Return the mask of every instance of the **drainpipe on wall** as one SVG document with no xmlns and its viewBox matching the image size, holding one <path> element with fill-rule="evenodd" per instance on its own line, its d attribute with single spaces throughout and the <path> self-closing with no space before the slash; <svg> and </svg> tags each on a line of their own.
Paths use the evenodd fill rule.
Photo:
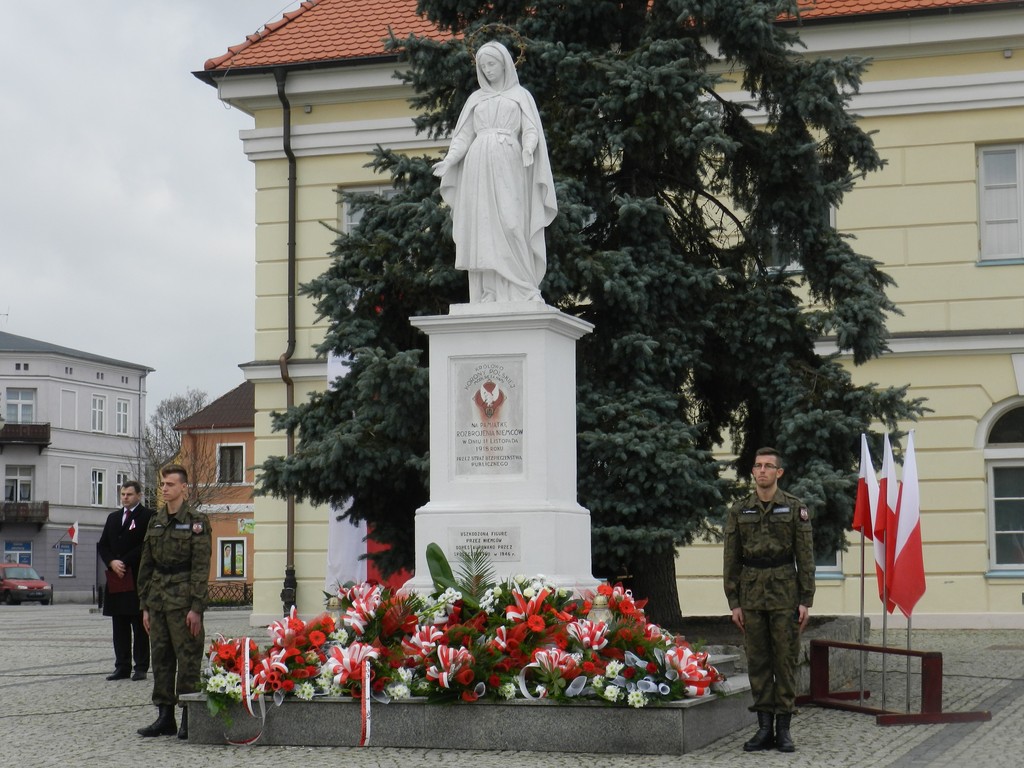
<svg viewBox="0 0 1024 768">
<path fill-rule="evenodd" d="M 294 383 L 289 373 L 288 364 L 296 349 L 296 269 L 297 163 L 291 144 L 291 108 L 285 92 L 286 70 L 278 69 L 274 71 L 277 90 L 282 109 L 283 148 L 288 161 L 287 275 L 287 348 L 279 358 L 280 375 L 286 389 L 286 408 L 290 410 L 294 405 Z M 283 615 L 287 615 L 296 603 L 297 582 L 294 563 L 295 547 L 295 494 L 288 494 L 286 501 L 286 561 L 283 586 L 280 596 L 283 604 Z M 294 429 L 288 429 L 286 443 L 286 456 L 290 458 L 294 455 L 295 443 Z"/>
</svg>

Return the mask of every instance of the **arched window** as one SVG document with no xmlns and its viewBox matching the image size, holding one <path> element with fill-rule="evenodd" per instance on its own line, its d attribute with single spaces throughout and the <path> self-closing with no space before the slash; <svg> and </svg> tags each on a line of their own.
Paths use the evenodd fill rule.
<svg viewBox="0 0 1024 768">
<path fill-rule="evenodd" d="M 1024 403 L 1003 413 L 992 424 L 987 436 L 985 453 L 988 472 L 990 513 L 989 538 L 990 566 L 993 571 L 1024 571 Z"/>
</svg>

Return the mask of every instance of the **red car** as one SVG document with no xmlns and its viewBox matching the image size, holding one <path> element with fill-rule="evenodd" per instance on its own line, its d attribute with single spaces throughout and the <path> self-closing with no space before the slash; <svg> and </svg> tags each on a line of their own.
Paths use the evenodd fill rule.
<svg viewBox="0 0 1024 768">
<path fill-rule="evenodd" d="M 37 601 L 44 605 L 48 605 L 52 602 L 53 590 L 52 585 L 44 581 L 32 567 L 13 563 L 0 563 L 0 600 L 7 604 L 12 605 L 29 601 Z"/>
</svg>

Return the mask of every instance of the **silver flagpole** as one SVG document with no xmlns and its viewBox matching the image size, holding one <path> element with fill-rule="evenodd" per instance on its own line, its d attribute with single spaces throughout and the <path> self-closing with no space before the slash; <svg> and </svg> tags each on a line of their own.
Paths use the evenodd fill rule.
<svg viewBox="0 0 1024 768">
<path fill-rule="evenodd" d="M 866 537 L 862 531 L 860 559 L 860 606 L 858 635 L 860 644 L 863 645 L 865 641 L 864 632 L 865 608 L 865 581 L 866 577 L 865 568 L 865 543 Z M 858 700 L 860 705 L 863 706 L 864 698 L 864 686 L 865 664 L 866 651 L 862 649 L 859 655 L 859 693 Z"/>
<path fill-rule="evenodd" d="M 888 597 L 888 588 L 886 583 L 883 587 L 883 623 L 882 646 L 888 647 L 887 639 Z M 882 707 L 883 710 L 887 708 L 886 703 L 886 693 L 887 677 L 886 673 L 887 667 L 886 662 L 887 654 L 883 653 L 881 654 Z M 883 584 L 885 574 L 883 569 Z"/>
<path fill-rule="evenodd" d="M 911 681 L 911 658 L 908 652 L 906 659 L 906 711 L 910 713 Z M 907 652 L 912 650 L 911 636 L 912 634 L 912 619 L 910 615 L 907 616 Z"/>
</svg>

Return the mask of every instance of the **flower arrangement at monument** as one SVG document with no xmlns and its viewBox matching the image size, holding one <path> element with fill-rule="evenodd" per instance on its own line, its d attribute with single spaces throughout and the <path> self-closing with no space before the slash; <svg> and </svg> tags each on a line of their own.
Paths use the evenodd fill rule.
<svg viewBox="0 0 1024 768">
<path fill-rule="evenodd" d="M 465 556 L 460 578 L 456 580 L 439 549 L 428 550 L 436 590 L 429 596 L 399 593 L 375 583 L 351 584 L 338 588 L 335 615 L 325 613 L 305 622 L 295 612 L 268 627 L 270 644 L 262 648 L 249 638 L 213 640 L 203 679 L 209 710 L 216 715 L 234 703 L 251 704 L 262 697 L 280 705 L 289 696 L 307 700 L 320 696 L 370 697 L 378 701 L 419 697 L 432 701 L 547 699 L 566 703 L 586 700 L 638 707 L 711 694 L 713 684 L 723 679 L 701 651 L 646 620 L 643 600 L 637 600 L 620 585 L 600 585 L 594 600 L 608 603 L 604 619 L 589 618 L 594 602 L 546 582 L 543 576 L 517 578 L 495 583 L 483 559 Z"/>
</svg>

